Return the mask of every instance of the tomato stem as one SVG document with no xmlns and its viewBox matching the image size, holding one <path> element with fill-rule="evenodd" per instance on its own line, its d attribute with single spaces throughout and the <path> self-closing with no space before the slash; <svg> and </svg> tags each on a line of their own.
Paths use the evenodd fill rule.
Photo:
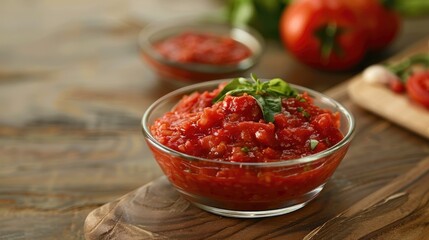
<svg viewBox="0 0 429 240">
<path fill-rule="evenodd" d="M 394 8 L 395 4 L 396 1 L 394 0 L 379 0 L 380 6 L 381 4 L 384 8 L 389 9 L 390 9 Z"/>
<path fill-rule="evenodd" d="M 318 28 L 315 32 L 315 36 L 319 39 L 320 43 L 320 48 L 321 54 L 322 56 L 325 60 L 329 58 L 332 53 L 334 53 L 340 56 L 343 54 L 342 50 L 337 41 L 337 37 L 343 32 L 343 29 L 339 27 L 338 26 L 334 21 L 333 23 L 329 23 Z"/>
</svg>

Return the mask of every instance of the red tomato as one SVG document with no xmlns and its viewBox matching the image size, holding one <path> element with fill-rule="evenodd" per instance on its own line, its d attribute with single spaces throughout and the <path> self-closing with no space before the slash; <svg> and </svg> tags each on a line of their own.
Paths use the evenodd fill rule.
<svg viewBox="0 0 429 240">
<path fill-rule="evenodd" d="M 406 84 L 406 88 L 409 96 L 412 100 L 418 103 L 419 103 L 427 108 L 429 108 L 429 71 L 424 71 L 426 72 L 419 72 L 414 74 L 410 77 L 408 79 Z"/>
<path fill-rule="evenodd" d="M 405 87 L 404 83 L 403 83 L 398 79 L 393 79 L 389 81 L 388 85 L 391 90 L 396 93 L 402 93 L 406 91 Z"/>
<path fill-rule="evenodd" d="M 374 51 L 381 50 L 387 46 L 393 41 L 397 34 L 400 28 L 401 24 L 399 14 L 392 10 L 382 5 L 379 0 L 352 0 L 348 1 L 344 1 L 355 11 L 359 18 L 363 23 L 369 38 L 369 48 Z"/>
<path fill-rule="evenodd" d="M 280 32 L 282 40 L 287 49 L 298 59 L 311 66 L 322 69 L 331 70 L 343 70 L 351 68 L 360 62 L 365 55 L 367 44 L 367 34 L 364 33 L 364 29 L 355 13 L 350 7 L 339 0 L 322 0 L 318 1 L 310 0 L 299 0 L 294 2 L 286 9 L 282 15 L 280 23 Z"/>
</svg>

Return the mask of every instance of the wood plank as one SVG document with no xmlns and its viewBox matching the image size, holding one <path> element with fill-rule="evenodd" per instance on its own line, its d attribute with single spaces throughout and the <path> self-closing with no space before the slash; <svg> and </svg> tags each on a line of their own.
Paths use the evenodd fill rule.
<svg viewBox="0 0 429 240">
<path fill-rule="evenodd" d="M 136 41 L 138 33 L 148 22 L 191 13 L 199 14 L 193 1 L 156 0 L 142 1 L 95 0 L 91 1 L 60 0 L 54 1 L 35 0 L 31 1 L 0 1 L 0 115 L 0 239 L 63 239 L 83 239 L 84 218 L 93 210 L 159 177 L 161 173 L 146 147 L 141 135 L 140 118 L 149 104 L 176 87 L 160 81 L 139 58 Z M 347 100 L 344 89 L 340 89 L 339 99 L 354 111 L 359 118 L 358 124 L 361 135 L 357 135 L 349 154 L 319 198 L 298 214 L 277 218 L 238 224 L 236 228 L 225 224 L 222 232 L 231 239 L 240 239 L 241 235 L 261 239 L 283 239 L 283 235 L 291 239 L 301 239 L 311 230 L 385 184 L 398 174 L 412 167 L 415 162 L 429 152 L 426 140 L 393 125 L 355 106 Z M 296 61 L 283 47 L 279 41 L 269 40 L 262 61 L 251 71 L 264 78 L 283 77 L 289 81 L 321 91 L 345 81 L 355 74 L 359 69 L 349 72 L 325 72 L 312 69 Z M 429 18 L 405 19 L 401 33 L 392 46 L 382 53 L 370 56 L 360 67 L 381 60 L 398 52 L 429 33 Z M 223 0 L 198 1 L 197 9 L 213 13 L 223 5 Z M 400 153 L 395 155 L 387 146 L 380 147 L 382 142 L 391 144 Z M 368 171 L 355 175 L 362 161 Z M 392 144 L 398 140 L 404 144 Z"/>
<path fill-rule="evenodd" d="M 325 187 L 320 196 L 304 208 L 290 214 L 266 219 L 236 219 L 220 217 L 203 211 L 189 204 L 178 195 L 164 179 L 157 180 L 126 195 L 119 200 L 108 204 L 93 211 L 86 219 L 85 232 L 87 239 L 109 239 L 109 237 L 121 239 L 132 239 L 140 234 L 145 234 L 156 239 L 170 238 L 177 239 L 283 239 L 301 239 L 312 230 L 350 207 L 357 202 L 385 185 L 402 173 L 410 169 L 421 159 L 429 154 L 426 141 L 412 133 L 376 116 L 371 114 L 353 104 L 349 98 L 346 89 L 346 84 L 340 88 L 330 91 L 330 95 L 337 99 L 350 109 L 357 119 L 357 126 L 356 135 L 349 152 L 332 178 Z"/>
<path fill-rule="evenodd" d="M 351 100 L 347 92 L 347 83 L 329 91 L 328 94 L 344 104 L 355 116 L 357 120 L 356 135 L 349 152 L 332 178 L 328 183 L 320 196 L 304 208 L 290 214 L 271 218 L 259 219 L 236 219 L 217 216 L 198 209 L 183 199 L 171 186 L 165 178 L 161 178 L 93 211 L 88 216 L 85 223 L 85 235 L 87 239 L 135 239 L 137 235 L 157 239 L 202 239 L 301 239 L 314 229 L 334 217 L 340 212 L 350 208 L 354 204 L 387 184 L 399 175 L 415 166 L 421 159 L 429 154 L 429 149 L 425 140 L 406 130 L 401 128 L 358 107 Z"/>
<path fill-rule="evenodd" d="M 408 98 L 406 94 L 397 94 L 393 92 L 388 88 L 382 85 L 368 83 L 361 78 L 363 77 L 359 74 L 351 80 L 348 89 L 351 99 L 360 106 L 393 122 L 429 139 L 429 110 L 414 103 Z M 429 52 L 429 39 L 425 39 L 412 48 L 405 51 L 401 54 L 392 58 L 387 61 L 397 61 L 405 57 L 418 53 Z"/>
<path fill-rule="evenodd" d="M 422 239 L 427 238 L 429 231 L 428 218 L 429 220 L 429 187 L 427 183 L 429 182 L 429 157 L 424 159 L 411 170 L 397 178 L 386 186 L 382 188 L 358 202 L 342 213 L 327 222 L 307 235 L 304 239 L 308 240 L 315 239 Z"/>
</svg>

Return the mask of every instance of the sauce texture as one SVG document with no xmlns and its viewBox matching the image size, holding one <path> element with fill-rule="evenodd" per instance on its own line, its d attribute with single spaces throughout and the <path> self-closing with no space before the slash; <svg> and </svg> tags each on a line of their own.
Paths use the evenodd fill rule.
<svg viewBox="0 0 429 240">
<path fill-rule="evenodd" d="M 218 65 L 236 64 L 242 60 L 248 58 L 251 54 L 251 50 L 243 44 L 227 36 L 221 36 L 205 33 L 189 32 L 185 32 L 161 41 L 155 44 L 156 51 L 166 58 L 172 61 L 176 61 L 182 63 L 194 63 Z"/>
<path fill-rule="evenodd" d="M 212 92 L 196 93 L 185 97 L 177 104 L 175 108 L 156 121 L 151 130 L 156 139 L 162 144 L 180 152 L 197 157 L 235 162 L 269 162 L 299 158 L 322 151 L 338 143 L 343 137 L 339 129 L 339 115 L 313 105 L 313 100 L 305 93 L 296 98 L 282 99 L 282 113 L 276 115 L 273 123 L 268 123 L 263 120 L 262 113 L 255 99 L 251 95 L 233 96 L 228 96 L 221 102 L 212 105 L 212 100 L 218 94 L 219 89 Z M 318 143 L 312 149 L 311 142 Z"/>
<path fill-rule="evenodd" d="M 218 208 L 237 210 L 259 210 L 276 209 L 295 204 L 303 199 L 309 198 L 314 190 L 322 186 L 333 173 L 347 151 L 348 145 L 320 159 L 307 163 L 284 166 L 265 167 L 248 165 L 243 167 L 240 163 L 256 163 L 286 161 L 314 154 L 337 144 L 344 137 L 339 129 L 339 114 L 322 109 L 313 104 L 313 99 L 304 93 L 295 97 L 282 99 L 282 112 L 274 116 L 274 122 L 265 122 L 260 107 L 252 96 L 246 94 L 239 96 L 227 96 L 220 102 L 213 104 L 212 100 L 221 91 L 222 85 L 212 92 L 196 93 L 183 97 L 173 109 L 155 121 L 151 128 L 152 134 L 159 143 L 177 151 L 193 156 L 214 160 L 210 161 L 189 160 L 169 154 L 149 144 L 159 164 L 169 179 L 189 200 Z"/>
</svg>

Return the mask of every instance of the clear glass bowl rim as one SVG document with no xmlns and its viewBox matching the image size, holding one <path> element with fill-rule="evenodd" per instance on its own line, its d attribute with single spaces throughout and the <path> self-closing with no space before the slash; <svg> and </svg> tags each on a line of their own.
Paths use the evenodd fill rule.
<svg viewBox="0 0 429 240">
<path fill-rule="evenodd" d="M 255 30 L 247 26 L 235 26 L 218 20 L 210 19 L 178 18 L 180 19 L 151 23 L 144 27 L 144 28 L 140 33 L 138 37 L 138 44 L 141 50 L 151 58 L 163 64 L 174 67 L 185 69 L 190 71 L 206 73 L 226 73 L 247 70 L 256 64 L 262 55 L 265 43 L 261 35 Z M 152 35 L 173 27 L 202 26 L 202 25 L 213 26 L 220 26 L 230 28 L 231 31 L 235 30 L 244 32 L 253 38 L 258 44 L 258 49 L 256 52 L 251 48 L 252 54 L 248 57 L 235 64 L 221 65 L 194 63 L 183 63 L 167 59 L 153 49 L 151 42 L 147 39 Z"/>
<path fill-rule="evenodd" d="M 191 85 L 177 89 L 163 96 L 150 105 L 148 109 L 144 113 L 141 121 L 143 134 L 150 143 L 158 149 L 175 157 L 179 157 L 191 161 L 199 161 L 217 164 L 235 165 L 241 167 L 245 166 L 262 167 L 277 167 L 290 166 L 312 162 L 328 156 L 339 150 L 351 142 L 355 132 L 355 120 L 352 114 L 341 104 L 335 100 L 323 94 L 308 88 L 293 84 L 288 84 L 300 92 L 306 92 L 310 94 L 310 96 L 315 96 L 327 101 L 335 107 L 340 112 L 345 116 L 349 124 L 347 132 L 342 140 L 333 146 L 323 151 L 297 159 L 282 160 L 273 162 L 234 162 L 203 158 L 189 155 L 172 149 L 158 142 L 151 133 L 148 125 L 148 121 L 151 114 L 160 104 L 172 97 L 183 95 L 192 90 L 199 90 L 197 88 L 211 86 L 216 87 L 219 83 L 229 81 L 232 79 L 219 79 L 221 80 L 208 81 Z M 266 79 L 260 79 L 263 81 Z"/>
</svg>

